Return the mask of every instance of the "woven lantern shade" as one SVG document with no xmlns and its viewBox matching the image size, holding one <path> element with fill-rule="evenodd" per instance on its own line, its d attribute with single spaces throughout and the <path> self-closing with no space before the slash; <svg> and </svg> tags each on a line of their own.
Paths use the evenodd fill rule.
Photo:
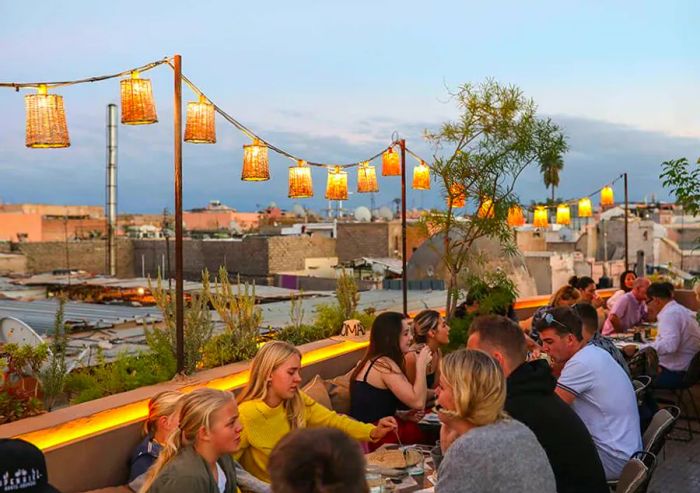
<svg viewBox="0 0 700 493">
<path fill-rule="evenodd" d="M 586 198 L 579 199 L 578 206 L 578 216 L 582 218 L 592 217 L 592 206 L 590 198 Z"/>
<path fill-rule="evenodd" d="M 329 169 L 325 198 L 329 200 L 347 200 L 348 198 L 347 176 L 348 176 L 347 172 L 341 170 L 341 169 L 338 165 L 333 169 Z"/>
<path fill-rule="evenodd" d="M 252 144 L 243 145 L 244 150 L 243 163 L 241 179 L 245 181 L 265 181 L 270 179 L 269 167 L 268 148 L 264 143 L 255 138 Z"/>
<path fill-rule="evenodd" d="M 313 191 L 311 170 L 305 161 L 299 159 L 297 166 L 291 166 L 289 169 L 289 185 L 288 198 L 309 198 L 313 197 Z"/>
<path fill-rule="evenodd" d="M 463 186 L 459 184 L 452 184 L 449 189 L 447 200 L 448 207 L 450 205 L 454 208 L 460 208 L 466 206 L 466 197 Z"/>
<path fill-rule="evenodd" d="M 43 85 L 38 88 L 37 94 L 25 95 L 26 123 L 26 146 L 30 148 L 63 148 L 71 146 L 67 126 L 62 96 L 47 93 L 47 87 Z"/>
<path fill-rule="evenodd" d="M 612 187 L 606 185 L 601 191 L 601 206 L 610 206 L 614 205 L 614 193 Z"/>
<path fill-rule="evenodd" d="M 416 190 L 430 190 L 430 169 L 424 161 L 421 161 L 420 164 L 414 167 L 413 176 L 413 182 L 412 187 Z"/>
<path fill-rule="evenodd" d="M 378 192 L 378 186 L 375 166 L 369 164 L 369 162 L 364 162 L 359 165 L 358 170 L 357 192 L 359 193 Z"/>
<path fill-rule="evenodd" d="M 535 209 L 534 213 L 533 226 L 539 228 L 547 228 L 549 224 L 548 217 L 548 211 L 544 206 L 540 206 Z"/>
<path fill-rule="evenodd" d="M 481 204 L 478 210 L 477 214 L 479 218 L 494 218 L 494 210 L 493 203 L 491 199 L 484 199 Z"/>
<path fill-rule="evenodd" d="M 150 79 L 140 79 L 138 71 L 133 71 L 130 79 L 125 79 L 120 81 L 121 95 L 121 120 L 122 124 L 134 125 L 151 124 L 158 122 L 152 88 Z"/>
<path fill-rule="evenodd" d="M 401 166 L 400 157 L 399 153 L 395 151 L 391 146 L 383 153 L 382 158 L 382 176 L 401 176 Z"/>
<path fill-rule="evenodd" d="M 558 204 L 556 211 L 556 223 L 560 225 L 569 225 L 571 221 L 570 208 L 568 204 Z"/>
<path fill-rule="evenodd" d="M 189 143 L 202 144 L 211 144 L 216 143 L 215 118 L 215 114 L 214 105 L 207 101 L 204 96 L 200 96 L 199 102 L 188 102 L 187 107 L 184 141 Z"/>
<path fill-rule="evenodd" d="M 519 205 L 515 205 L 510 207 L 508 213 L 507 222 L 509 226 L 514 227 L 523 226 L 525 223 L 525 217 L 522 209 Z"/>
</svg>

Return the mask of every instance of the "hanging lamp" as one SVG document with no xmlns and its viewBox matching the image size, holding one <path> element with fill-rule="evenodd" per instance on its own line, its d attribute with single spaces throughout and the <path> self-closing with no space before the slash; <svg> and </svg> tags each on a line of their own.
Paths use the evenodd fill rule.
<svg viewBox="0 0 700 493">
<path fill-rule="evenodd" d="M 31 148 L 62 148 L 69 147 L 70 143 L 63 101 L 63 96 L 55 94 L 48 94 L 47 86 L 42 84 L 37 89 L 37 94 L 30 94 L 25 96 L 26 123 L 25 134 L 25 146 Z"/>
</svg>

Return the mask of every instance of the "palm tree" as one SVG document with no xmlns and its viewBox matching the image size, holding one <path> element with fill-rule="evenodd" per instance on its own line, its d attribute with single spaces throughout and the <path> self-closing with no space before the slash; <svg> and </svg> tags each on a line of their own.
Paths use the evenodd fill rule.
<svg viewBox="0 0 700 493">
<path fill-rule="evenodd" d="M 564 166 L 563 157 L 559 154 L 550 154 L 543 157 L 540 161 L 540 173 L 542 174 L 544 183 L 547 188 L 551 188 L 551 194 L 552 204 L 555 200 L 555 188 L 558 187 L 560 181 L 559 176 L 560 172 L 562 171 Z"/>
</svg>

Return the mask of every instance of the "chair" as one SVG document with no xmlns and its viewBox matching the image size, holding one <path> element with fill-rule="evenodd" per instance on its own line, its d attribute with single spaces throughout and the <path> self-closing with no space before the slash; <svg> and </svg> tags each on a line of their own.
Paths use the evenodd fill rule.
<svg viewBox="0 0 700 493">
<path fill-rule="evenodd" d="M 681 412 L 680 408 L 676 406 L 670 406 L 660 410 L 654 415 L 650 424 L 643 436 L 644 451 L 654 454 L 658 457 L 664 446 L 668 435 L 671 431 L 675 423 L 680 416 Z"/>
<path fill-rule="evenodd" d="M 635 453 L 626 464 L 622 471 L 619 479 L 615 482 L 608 482 L 609 488 L 617 493 L 645 493 L 649 483 L 656 464 L 656 459 L 655 455 L 648 452 L 639 451 Z"/>
<path fill-rule="evenodd" d="M 693 438 L 694 431 L 691 425 L 691 420 L 697 421 L 700 416 L 699 408 L 691 390 L 694 385 L 700 382 L 700 352 L 698 352 L 691 361 L 685 376 L 680 386 L 675 389 L 659 389 L 657 390 L 671 392 L 675 398 L 671 403 L 679 407 L 682 411 L 680 418 L 685 420 L 687 425 L 686 427 L 687 437 L 680 438 L 675 436 L 671 439 L 682 441 L 691 441 Z M 661 402 L 669 402 L 668 400 L 658 399 Z"/>
<path fill-rule="evenodd" d="M 640 375 L 632 381 L 637 400 L 638 405 L 641 406 L 643 402 L 645 392 L 651 383 L 652 379 L 649 375 Z"/>
</svg>

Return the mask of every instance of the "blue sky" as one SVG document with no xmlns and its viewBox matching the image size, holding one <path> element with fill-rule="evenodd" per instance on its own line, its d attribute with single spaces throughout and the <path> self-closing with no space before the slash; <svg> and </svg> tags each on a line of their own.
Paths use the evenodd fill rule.
<svg viewBox="0 0 700 493">
<path fill-rule="evenodd" d="M 429 157 L 431 152 L 421 133 L 457 115 L 445 88 L 490 77 L 519 86 L 538 103 L 541 113 L 562 124 L 570 142 L 559 195 L 567 198 L 590 192 L 625 170 L 629 172 L 633 200 L 652 193 L 665 197 L 658 180 L 660 161 L 683 156 L 693 159 L 700 155 L 700 36 L 700 1 L 639 2 L 568 1 L 434 2 L 405 1 L 185 2 L 145 1 L 95 2 L 81 1 L 0 2 L 0 79 L 6 82 L 69 79 L 115 72 L 180 52 L 184 70 L 214 101 L 273 143 L 310 160 L 333 163 L 358 160 L 385 146 L 395 129 L 420 153 Z M 6 202 L 104 203 L 105 106 L 118 100 L 117 80 L 59 89 L 65 100 L 72 147 L 64 150 L 32 150 L 24 148 L 24 114 L 22 94 L 0 89 L 0 198 Z M 172 86 L 170 69 L 162 67 L 148 73 L 154 84 L 160 122 L 149 127 L 119 127 L 119 210 L 126 212 L 153 212 L 172 206 Z M 273 180 L 263 183 L 240 182 L 241 146 L 248 140 L 220 119 L 216 146 L 184 146 L 184 205 L 190 209 L 215 198 L 244 211 L 274 201 L 287 208 L 293 203 L 286 197 L 287 159 L 271 157 Z M 521 180 L 518 192 L 524 201 L 548 197 L 534 166 Z M 409 192 L 409 206 L 441 205 L 440 191 Z M 314 172 L 316 198 L 301 203 L 316 208 L 324 206 L 325 171 Z M 386 204 L 399 194 L 396 179 L 383 179 L 376 204 Z M 367 195 L 352 195 L 348 206 L 370 205 Z M 185 89 L 185 102 L 194 97 Z"/>
</svg>

